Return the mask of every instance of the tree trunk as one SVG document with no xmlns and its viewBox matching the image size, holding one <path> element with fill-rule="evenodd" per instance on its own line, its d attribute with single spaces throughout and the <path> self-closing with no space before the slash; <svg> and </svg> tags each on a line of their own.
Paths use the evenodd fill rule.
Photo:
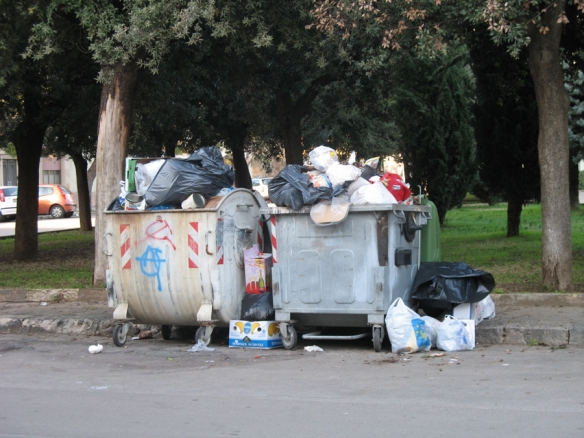
<svg viewBox="0 0 584 438">
<path fill-rule="evenodd" d="M 284 144 L 286 164 L 304 164 L 301 125 L 301 120 L 308 111 L 310 106 L 322 88 L 335 80 L 333 76 L 329 75 L 324 75 L 313 80 L 302 96 L 294 103 L 289 92 L 278 92 L 276 95 L 276 105 L 281 137 Z"/>
<path fill-rule="evenodd" d="M 104 286 L 106 277 L 107 259 L 103 250 L 103 237 L 105 233 L 104 211 L 112 201 L 119 196 L 120 190 L 119 182 L 124 179 L 124 160 L 127 154 L 130 131 L 132 120 L 134 94 L 136 86 L 138 66 L 134 63 L 129 63 L 125 65 L 118 64 L 112 69 L 113 79 L 103 87 L 98 125 L 98 138 L 96 160 L 96 216 L 95 239 L 95 262 L 93 282 L 94 286 Z"/>
<path fill-rule="evenodd" d="M 514 196 L 509 196 L 508 202 L 507 215 L 507 237 L 514 237 L 519 235 L 520 223 L 523 204 L 524 200 Z"/>
<path fill-rule="evenodd" d="M 280 129 L 280 133 L 284 146 L 286 164 L 303 164 L 303 150 L 301 138 L 301 118 L 295 110 L 293 101 L 289 93 L 280 93 L 276 96 L 277 112 Z"/>
<path fill-rule="evenodd" d="M 93 185 L 96 178 L 96 161 L 97 160 L 93 159 L 87 170 L 87 174 L 89 193 L 90 205 L 90 209 L 93 209 L 95 206 L 95 199 L 92 198 L 94 197 L 93 190 Z"/>
<path fill-rule="evenodd" d="M 578 164 L 574 159 L 576 155 L 576 149 L 570 149 L 569 170 L 569 190 L 570 208 L 573 210 L 579 210 L 580 206 L 579 201 L 579 175 Z"/>
<path fill-rule="evenodd" d="M 233 164 L 235 172 L 235 180 L 234 185 L 238 188 L 243 188 L 252 189 L 252 183 L 248 165 L 246 160 L 244 147 L 245 143 L 245 139 L 247 136 L 247 128 L 243 126 L 243 128 L 234 133 L 230 133 L 230 138 L 227 144 L 232 152 L 233 160 Z"/>
<path fill-rule="evenodd" d="M 43 142 L 47 125 L 35 122 L 36 112 L 26 103 L 25 118 L 17 128 L 14 134 L 14 142 L 17 154 L 18 168 L 19 172 L 18 183 L 17 212 L 16 219 L 14 256 L 15 260 L 35 260 L 38 256 L 38 202 L 39 168 Z"/>
<path fill-rule="evenodd" d="M 91 218 L 90 200 L 88 179 L 87 162 L 80 152 L 76 154 L 72 154 L 71 157 L 75 165 L 76 172 L 78 199 L 78 211 L 80 219 L 80 231 L 91 231 L 93 228 Z"/>
<path fill-rule="evenodd" d="M 532 24 L 528 27 L 531 40 L 529 48 L 529 66 L 534 83 L 539 115 L 539 126 L 538 149 L 541 174 L 542 223 L 542 266 L 543 284 L 556 290 L 573 291 L 571 230 L 568 171 L 569 153 L 568 124 L 569 96 L 564 86 L 559 49 L 562 27 L 558 20 L 565 6 L 565 0 L 557 2 L 542 14 L 542 25 L 550 29 L 544 34 Z"/>
</svg>

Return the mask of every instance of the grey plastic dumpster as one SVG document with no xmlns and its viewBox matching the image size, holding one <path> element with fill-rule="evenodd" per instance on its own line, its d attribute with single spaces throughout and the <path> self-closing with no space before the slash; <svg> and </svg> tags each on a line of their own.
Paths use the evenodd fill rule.
<svg viewBox="0 0 584 438">
<path fill-rule="evenodd" d="M 399 297 L 412 306 L 411 289 L 420 261 L 420 228 L 431 218 L 430 207 L 398 204 L 378 205 L 351 205 L 347 218 L 342 223 L 326 226 L 318 226 L 310 219 L 310 206 L 297 211 L 284 207 L 261 208 L 260 212 L 270 216 L 274 265 L 272 273 L 274 308 L 286 348 L 293 348 L 298 340 L 294 325 L 325 327 L 371 327 L 375 351 L 380 351 L 384 333 L 384 320 L 386 311 L 393 300 Z M 318 334 L 303 336 L 309 339 L 319 339 Z M 329 340 L 335 336 L 325 336 Z"/>
<path fill-rule="evenodd" d="M 199 326 L 195 339 L 203 339 L 208 345 L 214 325 L 227 326 L 231 319 L 239 319 L 242 299 L 245 292 L 243 249 L 254 243 L 262 243 L 262 225 L 259 209 L 267 204 L 261 197 L 246 189 L 237 189 L 222 198 L 214 198 L 203 208 L 187 210 L 105 211 L 104 250 L 108 256 L 108 303 L 115 308 L 113 317 L 115 321 L 113 337 L 116 346 L 124 345 L 129 324 L 133 322 L 162 325 L 162 336 L 167 339 L 172 325 Z"/>
</svg>

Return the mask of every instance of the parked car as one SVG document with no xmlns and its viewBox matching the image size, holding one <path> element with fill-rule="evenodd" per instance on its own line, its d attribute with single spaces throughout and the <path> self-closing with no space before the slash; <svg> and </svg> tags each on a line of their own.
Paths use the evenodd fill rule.
<svg viewBox="0 0 584 438">
<path fill-rule="evenodd" d="M 268 183 L 270 182 L 271 178 L 253 178 L 252 181 L 253 190 L 255 190 L 259 192 L 261 196 L 265 199 L 268 199 L 269 195 L 268 190 Z"/>
<path fill-rule="evenodd" d="M 12 218 L 16 216 L 17 199 L 16 195 L 17 187 L 15 186 L 0 186 L 0 222 Z"/>
<path fill-rule="evenodd" d="M 38 215 L 46 215 L 48 214 L 55 218 L 71 217 L 76 210 L 76 204 L 70 191 L 62 185 L 56 184 L 44 184 L 39 186 L 39 196 Z"/>
</svg>

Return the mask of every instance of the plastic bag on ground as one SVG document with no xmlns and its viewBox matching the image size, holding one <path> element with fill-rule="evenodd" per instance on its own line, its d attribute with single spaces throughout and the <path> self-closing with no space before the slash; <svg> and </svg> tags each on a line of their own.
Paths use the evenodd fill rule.
<svg viewBox="0 0 584 438">
<path fill-rule="evenodd" d="M 495 317 L 496 315 L 495 304 L 491 296 L 489 295 L 486 297 L 479 303 L 481 307 L 482 313 L 482 318 L 485 319 L 491 319 Z"/>
<path fill-rule="evenodd" d="M 273 299 L 272 292 L 264 292 L 266 293 L 254 294 L 250 294 L 246 293 L 242 301 L 241 312 L 241 320 L 248 321 L 271 321 L 275 319 L 275 313 L 273 305 Z"/>
<path fill-rule="evenodd" d="M 449 352 L 454 351 L 473 350 L 475 345 L 474 328 L 474 321 L 468 320 L 460 320 L 449 315 L 446 315 L 438 330 L 437 342 L 436 343 L 438 349 Z"/>
<path fill-rule="evenodd" d="M 441 324 L 439 320 L 434 318 L 430 316 L 422 316 L 421 319 L 425 322 L 431 337 L 431 342 L 432 348 L 436 347 L 437 340 L 438 330 Z"/>
<path fill-rule="evenodd" d="M 145 195 L 146 202 L 149 206 L 168 205 L 179 205 L 191 194 L 196 192 L 208 197 L 216 196 L 223 188 L 231 187 L 234 181 L 234 171 L 232 167 L 225 164 L 220 151 L 217 147 L 212 146 L 199 149 L 186 159 L 168 159 L 162 166 L 149 187 Z"/>
<path fill-rule="evenodd" d="M 315 148 L 309 152 L 309 157 L 310 161 L 314 167 L 318 170 L 322 172 L 326 172 L 329 167 L 335 163 L 338 163 L 338 158 L 337 154 L 335 150 L 329 147 L 321 145 Z"/>
<path fill-rule="evenodd" d="M 212 348 L 208 347 L 202 339 L 198 339 L 197 344 L 196 344 L 190 349 L 186 351 L 190 352 L 209 351 L 214 351 L 214 348 Z"/>
<path fill-rule="evenodd" d="M 424 320 L 415 312 L 406 305 L 401 298 L 397 298 L 389 307 L 385 321 L 391 345 L 391 349 L 392 353 L 411 353 L 419 351 L 429 351 L 431 348 L 431 336 Z"/>
<path fill-rule="evenodd" d="M 380 181 L 375 183 L 366 185 L 358 188 L 351 196 L 349 201 L 353 204 L 395 204 L 398 202 L 395 198 L 385 187 Z"/>
</svg>

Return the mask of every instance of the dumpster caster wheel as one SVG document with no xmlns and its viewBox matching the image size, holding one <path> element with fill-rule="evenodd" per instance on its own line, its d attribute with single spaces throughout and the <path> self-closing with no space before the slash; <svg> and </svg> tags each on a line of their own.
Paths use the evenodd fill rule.
<svg viewBox="0 0 584 438">
<path fill-rule="evenodd" d="M 294 327 L 292 326 L 288 326 L 287 329 L 289 337 L 288 341 L 284 335 L 282 339 L 283 345 L 286 349 L 291 349 L 295 347 L 297 343 L 298 338 L 297 337 L 297 333 Z"/>
<path fill-rule="evenodd" d="M 380 352 L 384 336 L 383 329 L 379 327 L 375 327 L 373 330 L 373 343 L 375 352 Z"/>
<path fill-rule="evenodd" d="M 124 325 L 122 324 L 118 324 L 114 326 L 113 331 L 113 341 L 115 345 L 119 347 L 123 347 L 125 345 L 127 338 L 127 334 L 124 329 Z"/>
<path fill-rule="evenodd" d="M 197 344 L 199 340 L 199 339 L 203 340 L 206 346 L 208 346 L 211 340 L 210 336 L 208 339 L 204 339 L 205 331 L 206 331 L 206 327 L 202 326 L 198 328 L 195 334 L 195 344 Z"/>
<path fill-rule="evenodd" d="M 163 339 L 165 340 L 169 340 L 171 337 L 171 325 L 162 325 L 161 328 L 161 334 Z"/>
</svg>

